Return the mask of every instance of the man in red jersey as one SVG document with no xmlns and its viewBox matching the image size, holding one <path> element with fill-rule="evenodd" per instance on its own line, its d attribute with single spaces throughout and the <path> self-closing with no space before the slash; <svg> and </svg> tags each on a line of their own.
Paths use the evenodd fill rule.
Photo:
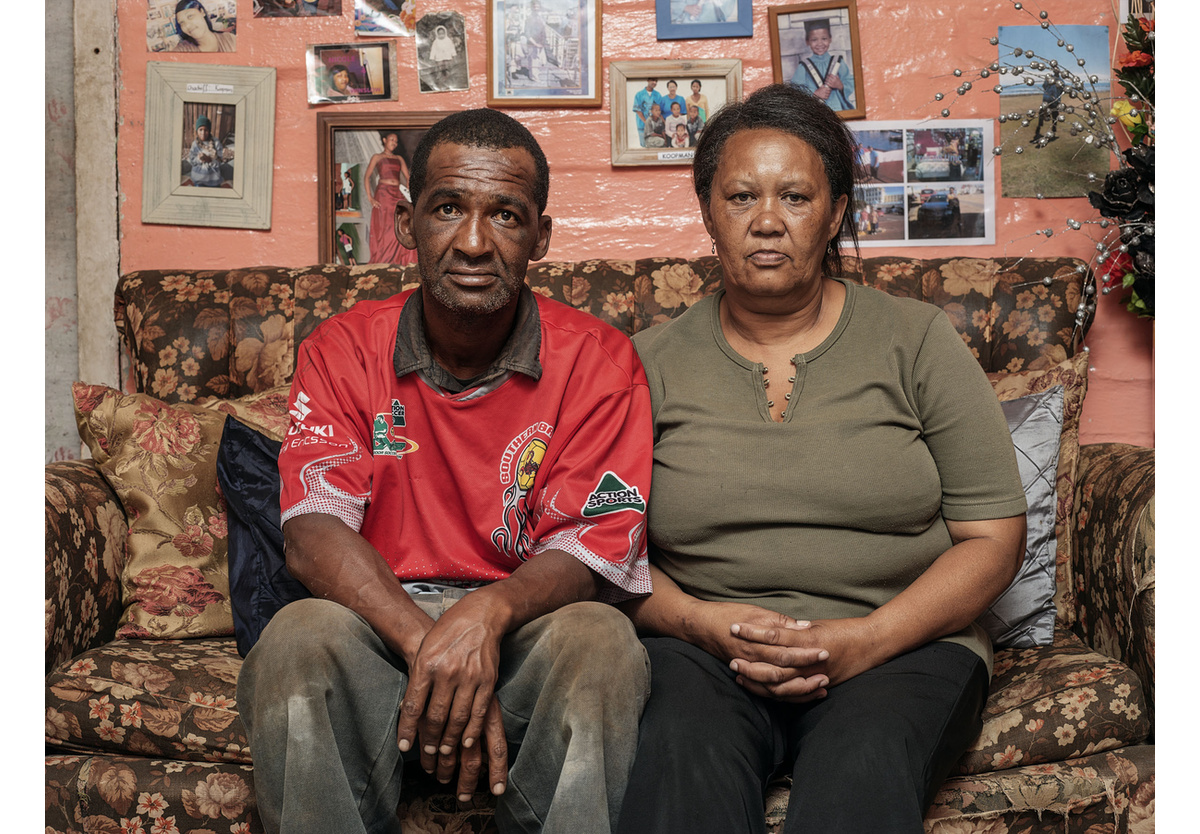
<svg viewBox="0 0 1200 834">
<path fill-rule="evenodd" d="M 545 213 L 550 173 L 543 154 L 528 130 L 500 111 L 478 110 L 452 114 L 428 130 L 414 154 L 409 187 L 414 202 L 397 205 L 396 229 L 401 243 L 418 251 L 419 289 L 357 306 L 325 322 L 301 345 L 292 390 L 292 423 L 279 460 L 287 567 L 315 595 L 282 608 L 247 657 L 239 681 L 239 696 L 254 755 L 256 792 L 266 829 L 293 832 L 396 831 L 403 761 L 412 760 L 469 800 L 482 774 L 497 800 L 500 831 L 607 832 L 615 825 L 636 746 L 637 724 L 649 685 L 646 657 L 628 620 L 608 604 L 650 592 L 643 523 L 653 444 L 645 375 L 628 338 L 590 316 L 535 294 L 523 283 L 528 263 L 547 254 L 553 222 Z"/>
</svg>

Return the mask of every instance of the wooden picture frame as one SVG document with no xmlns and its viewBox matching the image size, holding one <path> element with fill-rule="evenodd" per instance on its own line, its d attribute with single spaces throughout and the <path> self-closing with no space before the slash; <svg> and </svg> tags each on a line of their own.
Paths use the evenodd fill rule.
<svg viewBox="0 0 1200 834">
<path fill-rule="evenodd" d="M 657 40 L 690 39 L 704 39 L 734 37 L 749 37 L 753 36 L 752 0 L 655 0 Z"/>
<path fill-rule="evenodd" d="M 774 82 L 789 82 L 808 89 L 824 99 L 844 119 L 864 118 L 867 114 L 855 0 L 835 0 L 831 2 L 818 2 L 768 7 L 773 76 Z M 822 52 L 816 52 L 808 45 L 808 38 L 813 30 L 826 31 Z M 830 78 L 843 89 L 836 89 L 823 82 Z M 828 55 L 834 66 L 830 68 L 822 59 Z"/>
<path fill-rule="evenodd" d="M 505 2 L 488 2 L 486 20 L 487 44 L 487 106 L 492 107 L 598 107 L 601 103 L 601 0 L 509 0 Z"/>
<path fill-rule="evenodd" d="M 141 220 L 145 223 L 236 228 L 269 229 L 271 224 L 276 69 L 272 68 L 229 66 L 176 62 L 151 62 L 147 63 L 142 203 Z M 218 141 L 210 144 L 207 138 L 192 156 L 191 143 L 199 140 L 197 122 L 202 115 L 209 120 L 210 136 Z M 225 131 L 223 135 L 212 133 L 214 127 Z M 213 148 L 220 149 L 213 160 Z"/>
<path fill-rule="evenodd" d="M 644 102 L 648 100 L 642 92 L 657 93 L 661 89 L 660 99 L 666 94 L 672 81 L 676 82 L 676 96 L 684 99 L 685 105 L 698 94 L 711 106 L 700 116 L 704 123 L 724 104 L 739 100 L 742 95 L 742 62 L 737 59 L 711 59 L 691 61 L 657 60 L 613 61 L 609 66 L 611 121 L 611 153 L 613 166 L 653 165 L 690 165 L 694 152 L 694 139 L 703 128 L 695 132 L 685 122 L 690 144 L 686 147 L 674 147 L 667 136 L 667 144 L 656 147 L 647 137 L 635 107 L 645 110 Z M 650 79 L 657 81 L 653 91 L 648 91 Z M 698 80 L 701 88 L 697 91 L 692 88 Z"/>
<path fill-rule="evenodd" d="M 375 214 L 367 196 L 372 190 L 365 178 L 371 157 L 383 149 L 383 133 L 395 131 L 401 140 L 395 152 L 408 164 L 419 140 L 431 126 L 445 116 L 446 112 L 406 112 L 332 113 L 317 113 L 318 171 L 318 255 L 321 263 L 372 263 L 370 228 Z M 391 218 L 387 227 L 394 236 L 394 203 L 390 207 Z M 343 187 L 346 179 L 347 174 L 352 187 L 347 194 Z M 386 201 L 381 201 L 383 215 L 388 213 Z M 345 247 L 349 237 L 350 251 Z"/>
</svg>

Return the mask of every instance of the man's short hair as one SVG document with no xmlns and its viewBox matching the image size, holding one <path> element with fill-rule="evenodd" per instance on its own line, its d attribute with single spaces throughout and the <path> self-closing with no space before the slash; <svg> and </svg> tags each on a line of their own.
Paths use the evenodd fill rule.
<svg viewBox="0 0 1200 834">
<path fill-rule="evenodd" d="M 504 113 L 487 107 L 454 113 L 435 123 L 422 137 L 413 155 L 409 180 L 410 201 L 415 205 L 423 189 L 428 159 L 434 148 L 442 144 L 457 144 L 471 147 L 498 150 L 521 148 L 527 151 L 534 161 L 535 171 L 533 190 L 539 213 L 544 213 L 548 202 L 549 180 L 548 163 L 536 139 L 521 123 Z"/>
</svg>

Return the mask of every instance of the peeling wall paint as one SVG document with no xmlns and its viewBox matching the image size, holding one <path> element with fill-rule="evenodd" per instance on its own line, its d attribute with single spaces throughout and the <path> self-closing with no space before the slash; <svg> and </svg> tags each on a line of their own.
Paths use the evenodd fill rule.
<svg viewBox="0 0 1200 834">
<path fill-rule="evenodd" d="M 350 0 L 342 18 L 254 20 L 247 1 L 238 24 L 238 53 L 219 55 L 155 55 L 145 51 L 145 0 L 117 0 L 120 66 L 118 160 L 121 194 L 121 270 L 181 267 L 233 267 L 260 264 L 303 265 L 317 261 L 316 108 L 306 104 L 303 63 L 306 44 L 354 41 Z M 146 62 L 152 60 L 277 67 L 278 71 L 274 156 L 275 164 L 272 229 L 257 231 L 149 225 L 140 223 Z M 686 168 L 613 168 L 610 163 L 610 109 L 607 71 L 603 72 L 603 105 L 598 108 L 512 109 L 542 143 L 552 169 L 549 212 L 555 219 L 550 259 L 702 254 L 709 250 Z M 945 0 L 936 4 L 925 1 L 857 0 L 868 119 L 917 119 L 934 117 L 941 108 L 933 96 L 957 86 L 951 70 L 984 67 L 997 57 L 988 40 L 999 25 L 1028 25 L 1037 21 L 1005 0 Z M 1089 341 L 1093 369 L 1081 427 L 1082 442 L 1115 441 L 1154 445 L 1152 326 L 1129 315 L 1114 299 L 1102 297 Z M 767 3 L 754 3 L 754 37 L 684 41 L 656 41 L 654 0 L 605 0 L 602 23 L 603 60 L 739 58 L 743 63 L 743 86 L 747 93 L 772 81 Z M 1048 240 L 1032 233 L 1049 225 L 1060 228 L 1067 216 L 1092 216 L 1085 199 L 1044 200 L 997 198 L 997 245 L 918 250 L 920 255 L 1090 257 L 1093 243 L 1080 233 L 1058 234 Z M 486 104 L 485 4 L 422 1 L 419 13 L 456 9 L 465 16 L 471 87 L 467 92 L 419 94 L 414 38 L 398 38 L 399 101 L 385 104 L 327 105 L 325 109 L 348 113 L 375 110 L 451 111 Z M 1106 24 L 1115 39 L 1118 27 L 1108 0 L 1058 0 L 1051 9 L 1054 24 Z M 979 92 L 955 103 L 955 118 L 996 118 L 999 99 Z M 912 254 L 914 249 L 869 249 L 868 255 Z"/>
<path fill-rule="evenodd" d="M 48 0 L 46 5 L 45 122 L 45 246 L 45 461 L 79 458 L 80 446 L 71 403 L 70 385 L 78 377 L 75 220 L 75 150 L 72 31 L 73 0 Z"/>
</svg>

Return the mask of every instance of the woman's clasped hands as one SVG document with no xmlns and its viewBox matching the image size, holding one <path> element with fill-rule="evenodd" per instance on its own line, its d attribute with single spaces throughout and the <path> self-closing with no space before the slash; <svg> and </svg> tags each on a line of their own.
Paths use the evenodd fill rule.
<svg viewBox="0 0 1200 834">
<path fill-rule="evenodd" d="M 792 703 L 803 703 L 825 697 L 828 688 L 876 665 L 869 655 L 873 643 L 872 630 L 866 618 L 802 621 L 774 612 L 762 610 L 762 615 L 729 625 L 731 638 L 730 667 L 737 675 L 737 683 L 759 696 Z"/>
</svg>

